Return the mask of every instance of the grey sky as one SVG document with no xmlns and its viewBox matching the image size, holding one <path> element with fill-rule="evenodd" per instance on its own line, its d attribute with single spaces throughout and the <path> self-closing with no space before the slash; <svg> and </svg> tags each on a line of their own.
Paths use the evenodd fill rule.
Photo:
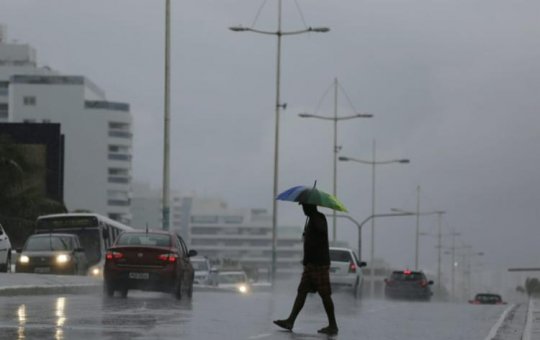
<svg viewBox="0 0 540 340">
<path fill-rule="evenodd" d="M 283 47 L 282 98 L 288 105 L 282 116 L 280 188 L 318 181 L 319 187 L 331 191 L 332 149 L 332 123 L 298 118 L 296 113 L 313 110 L 336 76 L 359 111 L 373 113 L 376 118 L 347 121 L 339 124 L 339 144 L 343 145 L 342 155 L 366 159 L 371 158 L 371 141 L 376 137 L 378 159 L 411 158 L 412 164 L 380 166 L 377 172 L 377 212 L 387 212 L 392 207 L 414 210 L 416 185 L 422 185 L 421 210 L 446 209 L 445 228 L 451 226 L 463 234 L 462 241 L 487 254 L 480 261 L 490 268 L 539 264 L 540 142 L 539 125 L 540 45 L 539 2 L 535 0 L 436 0 L 372 0 L 310 1 L 298 0 L 308 26 L 330 26 L 331 33 L 285 37 Z M 227 27 L 239 24 L 250 26 L 262 1 L 248 0 L 202 0 L 194 1 L 173 1 L 172 97 L 172 182 L 177 189 L 222 197 L 233 207 L 271 207 L 274 118 L 275 37 L 230 32 Z M 105 89 L 110 99 L 130 102 L 135 122 L 134 177 L 158 186 L 161 182 L 163 63 L 163 7 L 161 1 L 109 0 L 78 1 L 4 0 L 0 4 L 0 22 L 7 24 L 10 38 L 36 46 L 40 65 L 48 65 L 64 73 L 86 75 Z M 414 265 L 414 218 L 378 220 L 376 254 L 399 266 Z M 358 220 L 370 214 L 371 168 L 360 164 L 344 163 L 339 164 L 339 196 Z M 304 28 L 302 20 L 292 0 L 284 0 L 284 29 Z M 255 27 L 274 30 L 276 17 L 276 1 L 268 0 Z M 280 223 L 292 224 L 304 221 L 296 205 L 280 202 Z M 433 238 L 422 237 L 421 263 L 434 270 L 436 255 Z M 353 227 L 344 221 L 339 224 L 339 238 L 357 238 Z M 332 99 L 329 95 L 323 102 L 318 114 L 332 114 Z M 422 218 L 422 230 L 435 232 L 435 218 Z M 352 108 L 340 93 L 339 113 L 352 114 Z M 369 236 L 367 227 L 363 236 L 367 248 Z"/>
</svg>

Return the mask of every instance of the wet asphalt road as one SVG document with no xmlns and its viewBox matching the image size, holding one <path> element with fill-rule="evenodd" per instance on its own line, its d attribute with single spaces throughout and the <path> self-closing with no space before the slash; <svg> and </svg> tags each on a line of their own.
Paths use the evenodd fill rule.
<svg viewBox="0 0 540 340">
<path fill-rule="evenodd" d="M 327 339 L 315 331 L 326 324 L 326 319 L 319 296 L 314 295 L 309 297 L 292 333 L 280 330 L 272 324 L 271 320 L 286 317 L 294 298 L 294 286 L 289 293 L 256 293 L 244 296 L 235 293 L 215 292 L 195 292 L 192 300 L 177 301 L 167 294 L 143 292 L 130 292 L 128 298 L 104 298 L 100 292 L 78 295 L 20 296 L 0 297 L 0 339 L 198 339 L 204 340 L 249 339 Z M 338 339 L 366 339 L 378 340 L 411 339 L 464 340 L 485 339 L 491 328 L 504 310 L 505 306 L 477 306 L 465 304 L 397 302 L 381 300 L 355 300 L 345 292 L 333 294 L 340 331 Z"/>
</svg>

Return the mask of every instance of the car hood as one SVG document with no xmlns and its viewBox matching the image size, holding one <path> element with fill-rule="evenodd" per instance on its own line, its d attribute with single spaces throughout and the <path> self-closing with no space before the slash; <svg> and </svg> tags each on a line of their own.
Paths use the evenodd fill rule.
<svg viewBox="0 0 540 340">
<path fill-rule="evenodd" d="M 70 254 L 73 252 L 71 251 L 67 251 L 63 250 L 65 251 L 23 251 L 21 255 L 24 255 L 32 257 L 45 256 L 57 256 L 63 254 Z"/>
</svg>

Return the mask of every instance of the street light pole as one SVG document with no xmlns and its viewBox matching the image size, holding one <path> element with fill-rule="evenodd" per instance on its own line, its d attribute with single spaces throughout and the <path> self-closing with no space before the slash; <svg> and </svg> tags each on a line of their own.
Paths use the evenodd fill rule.
<svg viewBox="0 0 540 340">
<path fill-rule="evenodd" d="M 401 159 L 382 161 L 376 161 L 376 149 L 375 140 L 373 140 L 373 146 L 372 161 L 366 161 L 344 156 L 338 158 L 341 161 L 351 161 L 360 163 L 364 164 L 368 164 L 372 166 L 372 176 L 371 211 L 372 211 L 371 216 L 376 216 L 375 211 L 375 181 L 376 165 L 383 164 L 399 163 L 406 164 L 410 163 L 410 159 Z M 370 259 L 371 267 L 374 261 L 375 237 L 375 228 L 374 217 L 371 221 L 371 236 Z M 374 291 L 373 276 L 371 281 L 370 279 L 370 292 L 373 297 Z M 406 212 L 407 215 L 413 215 L 413 213 Z"/>
<path fill-rule="evenodd" d="M 371 114 L 357 114 L 349 116 L 338 116 L 338 91 L 339 83 L 337 78 L 335 78 L 333 83 L 334 87 L 334 112 L 333 117 L 329 117 L 306 113 L 300 113 L 298 117 L 305 118 L 314 118 L 333 121 L 333 195 L 337 198 L 337 163 L 338 155 L 340 148 L 337 144 L 338 133 L 337 126 L 338 121 L 342 120 L 346 120 L 356 118 L 370 118 L 374 116 Z M 332 215 L 332 240 L 335 244 L 337 238 L 336 215 L 335 210 Z"/>
<path fill-rule="evenodd" d="M 417 195 L 416 216 L 416 220 L 415 247 L 415 270 L 418 270 L 419 254 L 419 244 L 420 224 L 420 187 L 418 184 L 417 189 Z"/>
<path fill-rule="evenodd" d="M 164 104 L 164 146 L 163 169 L 162 208 L 162 230 L 169 230 L 169 222 L 170 208 L 169 204 L 170 196 L 169 190 L 170 168 L 170 107 L 170 0 L 166 0 L 165 5 L 165 57 Z"/>
<path fill-rule="evenodd" d="M 339 152 L 337 142 L 337 125 L 338 117 L 337 113 L 338 107 L 338 81 L 336 77 L 334 80 L 334 118 L 333 122 L 334 128 L 334 144 L 333 151 L 334 149 L 333 158 L 333 193 L 334 197 L 337 197 L 337 156 Z M 333 214 L 333 242 L 336 243 L 336 234 L 337 230 L 336 225 L 336 212 L 334 209 Z"/>
<path fill-rule="evenodd" d="M 438 255 L 437 277 L 437 291 L 439 295 L 441 291 L 441 262 L 442 240 L 442 215 L 445 212 L 441 211 L 437 212 L 438 218 L 438 230 L 437 237 L 438 243 L 437 241 Z"/>
<path fill-rule="evenodd" d="M 289 35 L 296 35 L 309 32 L 315 32 L 324 33 L 329 31 L 330 29 L 326 27 L 309 27 L 303 30 L 291 31 L 286 32 L 282 31 L 282 0 L 278 0 L 278 18 L 277 31 L 267 31 L 239 26 L 230 27 L 229 29 L 235 32 L 242 32 L 247 31 L 269 35 L 275 35 L 277 38 L 276 63 L 276 75 L 275 116 L 274 156 L 272 207 L 272 247 L 271 280 L 274 284 L 276 273 L 277 251 L 277 229 L 278 211 L 276 198 L 278 194 L 279 155 L 279 141 L 280 111 L 282 107 L 284 108 L 286 104 L 282 104 L 280 95 L 281 67 L 281 44 L 282 36 Z"/>
</svg>

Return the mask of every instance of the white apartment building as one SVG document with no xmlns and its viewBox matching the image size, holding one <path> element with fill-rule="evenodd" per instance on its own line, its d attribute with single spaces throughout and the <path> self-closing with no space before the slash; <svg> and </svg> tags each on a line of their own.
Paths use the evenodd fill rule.
<svg viewBox="0 0 540 340">
<path fill-rule="evenodd" d="M 25 122 L 60 123 L 62 133 L 65 137 L 64 200 L 69 211 L 81 209 L 93 211 L 128 224 L 131 220 L 130 206 L 131 202 L 132 144 L 132 120 L 129 104 L 107 100 L 105 92 L 84 76 L 62 75 L 50 68 L 37 66 L 35 50 L 29 45 L 7 42 L 5 28 L 0 25 L 0 122 Z"/>
<path fill-rule="evenodd" d="M 208 257 L 213 263 L 223 266 L 239 266 L 257 272 L 260 277 L 264 277 L 269 274 L 271 268 L 272 252 L 272 222 L 271 215 L 264 209 L 230 209 L 224 200 L 213 198 L 200 198 L 193 195 L 187 196 L 172 195 L 170 230 L 175 230 L 182 235 L 189 247 L 198 251 L 200 255 Z M 278 231 L 277 256 L 277 275 L 285 275 L 298 272 L 302 270 L 301 262 L 303 254 L 302 231 L 302 226 L 291 227 L 279 226 Z M 139 194 L 135 192 L 133 200 L 133 227 L 144 228 L 145 222 L 161 220 L 161 210 L 160 197 L 150 190 L 144 190 L 151 195 Z"/>
</svg>

